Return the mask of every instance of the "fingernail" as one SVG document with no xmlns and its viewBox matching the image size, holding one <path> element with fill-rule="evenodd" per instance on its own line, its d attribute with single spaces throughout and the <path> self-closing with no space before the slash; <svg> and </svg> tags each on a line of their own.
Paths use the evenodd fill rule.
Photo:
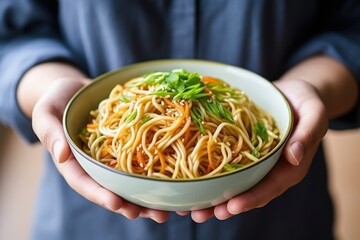
<svg viewBox="0 0 360 240">
<path fill-rule="evenodd" d="M 294 165 L 298 166 L 302 160 L 304 152 L 303 145 L 299 142 L 295 142 L 291 144 L 290 148 L 290 152 L 294 160 L 293 163 Z"/>
<path fill-rule="evenodd" d="M 53 156 L 55 159 L 55 160 L 60 162 L 61 146 L 61 142 L 58 140 L 56 140 L 53 146 Z"/>
<path fill-rule="evenodd" d="M 106 209 L 110 211 L 117 211 L 120 209 L 115 209 L 111 207 L 108 205 L 103 204 L 102 206 Z"/>
</svg>

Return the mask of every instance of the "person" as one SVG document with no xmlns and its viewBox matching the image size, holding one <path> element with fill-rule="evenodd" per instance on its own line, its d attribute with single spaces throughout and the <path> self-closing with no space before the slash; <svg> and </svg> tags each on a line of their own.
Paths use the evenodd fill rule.
<svg viewBox="0 0 360 240">
<path fill-rule="evenodd" d="M 29 142 L 40 142 L 48 149 L 33 227 L 32 239 L 276 239 L 333 239 L 334 212 L 331 197 L 328 191 L 326 166 L 321 141 L 329 126 L 335 129 L 359 127 L 360 33 L 360 2 L 353 0 L 334 1 L 238 0 L 184 0 L 158 1 L 140 0 L 66 1 L 26 0 L 22 1 L 0 0 L 0 120 L 14 129 Z M 211 60 L 246 68 L 272 81 L 289 99 L 295 115 L 295 125 L 282 157 L 273 170 L 258 184 L 248 191 L 212 208 L 188 212 L 167 212 L 144 208 L 126 201 L 100 186 L 85 173 L 71 154 L 63 133 L 61 119 L 65 106 L 74 93 L 96 76 L 129 64 L 149 60 L 167 58 L 190 58 Z"/>
</svg>

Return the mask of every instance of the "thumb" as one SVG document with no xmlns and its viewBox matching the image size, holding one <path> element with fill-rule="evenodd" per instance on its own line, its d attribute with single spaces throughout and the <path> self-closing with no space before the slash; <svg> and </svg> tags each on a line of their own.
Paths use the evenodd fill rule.
<svg viewBox="0 0 360 240">
<path fill-rule="evenodd" d="M 44 104 L 42 100 L 39 100 L 39 103 L 34 107 L 32 125 L 33 123 L 33 128 L 40 141 L 47 149 L 51 154 L 54 160 L 58 162 L 65 162 L 68 158 L 70 154 L 70 150 L 68 146 L 62 129 L 61 118 L 57 118 L 58 114 L 54 114 L 54 110 L 46 104 Z"/>
<path fill-rule="evenodd" d="M 284 149 L 284 154 L 289 163 L 298 167 L 305 157 L 306 158 L 313 154 L 326 133 L 328 128 L 328 120 L 325 107 L 323 103 L 314 88 L 307 83 L 299 82 L 292 82 L 292 85 L 280 86 L 287 96 L 293 108 L 294 116 L 294 128 L 291 136 Z"/>
<path fill-rule="evenodd" d="M 61 81 L 55 81 L 40 98 L 33 109 L 32 118 L 32 123 L 34 131 L 41 142 L 53 156 L 54 160 L 60 163 L 65 162 L 70 156 L 71 152 L 66 140 L 63 130 L 62 121 L 63 112 L 69 99 L 70 99 L 73 93 L 84 84 L 80 82 L 68 81 L 63 80 Z"/>
</svg>

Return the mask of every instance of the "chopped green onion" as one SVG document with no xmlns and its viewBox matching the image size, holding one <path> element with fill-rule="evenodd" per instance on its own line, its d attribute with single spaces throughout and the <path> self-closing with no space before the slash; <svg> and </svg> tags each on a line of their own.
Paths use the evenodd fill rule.
<svg viewBox="0 0 360 240">
<path fill-rule="evenodd" d="M 263 121 L 257 121 L 254 127 L 254 131 L 264 142 L 268 141 L 268 136 L 266 127 Z"/>
<path fill-rule="evenodd" d="M 137 110 L 133 110 L 127 117 L 125 121 L 127 123 L 129 123 L 135 119 L 137 115 Z"/>
<path fill-rule="evenodd" d="M 130 101 L 132 97 L 130 96 L 121 96 L 119 99 L 120 102 L 122 102 L 126 103 Z"/>
<path fill-rule="evenodd" d="M 150 116 L 145 116 L 140 122 L 141 125 L 145 124 L 147 122 L 152 119 Z"/>
<path fill-rule="evenodd" d="M 222 105 L 221 104 L 220 102 L 214 99 L 210 100 L 206 100 L 200 101 L 201 103 L 204 107 L 206 111 L 207 111 L 215 117 L 219 118 L 217 119 L 222 119 L 229 122 L 234 122 L 233 116 L 232 116 L 231 112 Z"/>
<path fill-rule="evenodd" d="M 206 132 L 202 122 L 203 122 L 204 116 L 204 115 L 199 107 L 192 107 L 192 109 L 190 111 L 190 115 L 192 119 L 192 120 L 195 124 L 195 126 L 199 129 L 201 133 L 205 134 Z"/>
<path fill-rule="evenodd" d="M 143 85 L 156 86 L 156 91 L 150 94 L 165 97 L 169 97 L 176 101 L 185 100 L 200 101 L 206 111 L 218 119 L 223 121 L 234 122 L 231 112 L 220 103 L 226 96 L 236 96 L 238 99 L 242 93 L 239 92 L 233 89 L 228 85 L 220 80 L 220 84 L 206 84 L 201 81 L 201 77 L 199 73 L 192 73 L 182 69 L 175 69 L 170 72 L 155 72 L 144 75 L 141 81 L 134 83 L 136 86 Z M 201 132 L 205 134 L 205 129 L 202 123 L 204 119 L 204 116 L 199 109 L 194 110 L 194 107 L 192 107 L 190 114 L 194 123 Z M 211 92 L 205 92 L 206 87 Z"/>
<path fill-rule="evenodd" d="M 255 157 L 258 158 L 260 157 L 259 148 L 260 147 L 255 147 L 257 148 L 254 148 L 251 154 Z"/>
<path fill-rule="evenodd" d="M 168 96 L 176 100 L 182 100 L 180 99 L 189 100 L 194 100 L 205 97 L 209 97 L 209 94 L 203 92 L 205 85 L 201 81 L 200 75 L 197 73 L 192 73 L 188 72 L 183 69 L 176 69 L 170 72 L 159 72 L 151 73 L 143 77 L 142 81 L 135 83 L 135 85 L 159 85 L 159 90 L 153 93 L 154 95 L 163 96 Z"/>
<path fill-rule="evenodd" d="M 240 169 L 246 166 L 245 164 L 235 163 L 228 163 L 224 165 L 224 168 L 226 172 L 230 172 L 235 170 Z"/>
</svg>

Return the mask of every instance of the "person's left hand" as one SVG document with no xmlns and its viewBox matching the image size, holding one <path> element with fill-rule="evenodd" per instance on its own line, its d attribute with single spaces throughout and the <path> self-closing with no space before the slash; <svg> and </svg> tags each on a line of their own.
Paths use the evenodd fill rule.
<svg viewBox="0 0 360 240">
<path fill-rule="evenodd" d="M 328 119 L 325 107 L 316 90 L 313 86 L 306 82 L 298 79 L 288 79 L 275 82 L 275 84 L 285 95 L 288 99 L 293 109 L 294 115 L 294 126 L 293 131 L 284 149 L 282 156 L 272 170 L 255 186 L 246 192 L 232 198 L 226 202 L 211 208 L 189 212 L 178 212 L 179 215 L 185 215 L 191 213 L 192 219 L 196 222 L 203 222 L 214 216 L 218 219 L 224 220 L 233 216 L 253 209 L 262 207 L 302 180 L 307 173 L 315 153 L 328 128 Z"/>
</svg>

